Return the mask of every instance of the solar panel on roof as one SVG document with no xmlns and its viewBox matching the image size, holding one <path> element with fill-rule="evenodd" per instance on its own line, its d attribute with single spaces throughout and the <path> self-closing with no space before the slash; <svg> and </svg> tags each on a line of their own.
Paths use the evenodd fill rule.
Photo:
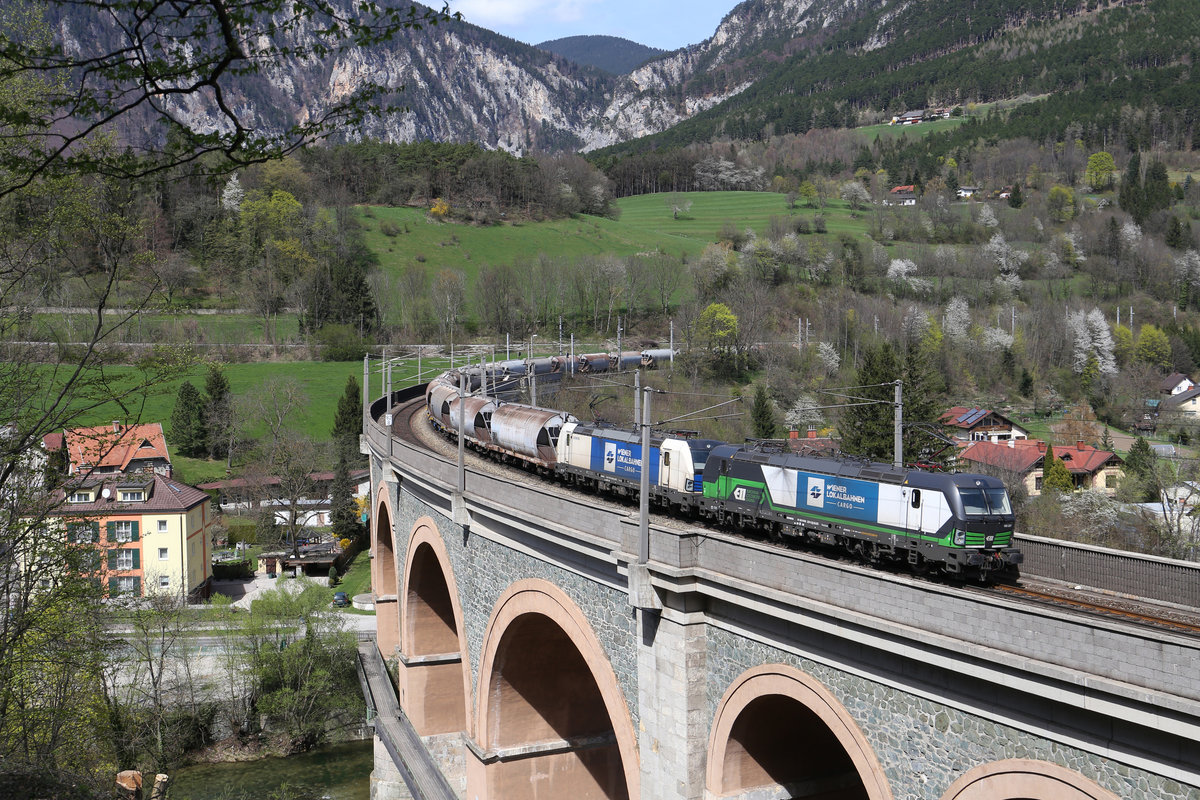
<svg viewBox="0 0 1200 800">
<path fill-rule="evenodd" d="M 964 423 L 966 419 L 972 415 L 977 409 L 973 408 L 961 414 L 955 421 L 957 423 Z"/>
</svg>

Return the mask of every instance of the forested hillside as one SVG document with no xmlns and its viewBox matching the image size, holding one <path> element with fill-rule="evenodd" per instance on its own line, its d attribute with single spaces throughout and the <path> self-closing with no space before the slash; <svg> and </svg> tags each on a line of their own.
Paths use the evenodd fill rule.
<svg viewBox="0 0 1200 800">
<path fill-rule="evenodd" d="M 1187 0 L 1150 0 L 1146 2 L 1063 2 L 1059 0 L 974 0 L 964 3 L 882 3 L 875 11 L 804 42 L 791 57 L 771 67 L 738 95 L 655 137 L 614 149 L 620 153 L 707 141 L 715 136 L 750 140 L 822 127 L 850 127 L 879 121 L 906 110 L 1011 99 L 1023 95 L 1037 98 L 985 133 L 992 138 L 1043 137 L 1074 123 L 1088 146 L 1120 141 L 1190 147 L 1200 90 L 1191 78 L 1192 59 L 1200 42 L 1200 18 Z"/>
<path fill-rule="evenodd" d="M 661 49 L 646 46 L 623 38 L 610 36 L 573 36 L 540 43 L 536 46 L 540 49 L 559 55 L 576 64 L 595 67 L 613 75 L 625 74 L 643 63 L 664 53 Z"/>
</svg>

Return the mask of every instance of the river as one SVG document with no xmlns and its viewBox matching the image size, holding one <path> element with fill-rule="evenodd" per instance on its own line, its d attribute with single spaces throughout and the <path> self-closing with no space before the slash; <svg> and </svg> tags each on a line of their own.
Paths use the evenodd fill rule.
<svg viewBox="0 0 1200 800">
<path fill-rule="evenodd" d="M 195 765 L 177 770 L 172 779 L 169 800 L 268 800 L 272 798 L 328 798 L 332 800 L 369 800 L 369 777 L 373 767 L 373 740 L 368 740 L 329 746 L 286 758 L 272 758 L 246 762 Z M 284 784 L 301 791 L 296 794 L 279 792 Z"/>
</svg>

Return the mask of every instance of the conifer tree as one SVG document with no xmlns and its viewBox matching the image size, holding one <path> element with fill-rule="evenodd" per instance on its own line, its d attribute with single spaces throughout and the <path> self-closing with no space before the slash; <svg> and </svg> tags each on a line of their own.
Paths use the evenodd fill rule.
<svg viewBox="0 0 1200 800">
<path fill-rule="evenodd" d="M 205 380 L 205 392 L 207 396 L 203 417 L 208 454 L 213 459 L 222 458 L 229 452 L 229 435 L 233 425 L 232 412 L 232 401 L 229 382 L 220 366 L 210 362 Z"/>
<path fill-rule="evenodd" d="M 1020 183 L 1014 185 L 1012 190 L 1008 199 L 1008 203 L 1011 208 L 1021 208 L 1024 204 L 1024 200 L 1021 188 Z"/>
<path fill-rule="evenodd" d="M 1140 164 L 1140 154 L 1135 152 L 1130 158 L 1122 178 L 1118 193 L 1118 200 L 1120 207 L 1128 213 L 1140 224 L 1144 221 L 1146 214 Z"/>
<path fill-rule="evenodd" d="M 185 381 L 180 387 L 170 421 L 171 431 L 171 443 L 179 454 L 189 457 L 201 457 L 205 455 L 206 442 L 203 417 L 204 413 L 204 404 L 202 396 L 190 381 Z"/>
<path fill-rule="evenodd" d="M 333 534 L 337 540 L 348 539 L 353 541 L 363 532 L 359 522 L 354 497 L 354 489 L 350 474 L 349 454 L 346 448 L 340 448 L 331 488 L 330 503 L 330 522 Z"/>
<path fill-rule="evenodd" d="M 354 375 L 350 375 L 347 379 L 343 395 L 339 399 L 335 415 L 332 431 L 332 436 L 339 450 L 343 447 L 350 447 L 351 451 L 355 450 L 358 436 L 362 429 L 362 409 L 361 388 L 359 383 Z"/>
<path fill-rule="evenodd" d="M 776 431 L 775 411 L 765 385 L 760 383 L 756 385 L 751 414 L 754 434 L 757 438 L 766 439 L 774 438 Z"/>
<path fill-rule="evenodd" d="M 1048 445 L 1043 461 L 1043 492 L 1054 490 L 1063 493 L 1070 493 L 1074 491 L 1074 482 L 1065 464 L 1062 460 L 1055 457 L 1052 445 Z"/>
<path fill-rule="evenodd" d="M 842 439 L 841 450 L 850 454 L 883 461 L 891 461 L 894 454 L 894 381 L 900 377 L 900 367 L 891 344 L 885 341 L 877 348 L 868 348 L 863 355 L 863 362 L 856 381 L 860 387 L 854 391 L 855 396 L 879 402 L 853 406 L 844 410 L 839 426 Z"/>
</svg>

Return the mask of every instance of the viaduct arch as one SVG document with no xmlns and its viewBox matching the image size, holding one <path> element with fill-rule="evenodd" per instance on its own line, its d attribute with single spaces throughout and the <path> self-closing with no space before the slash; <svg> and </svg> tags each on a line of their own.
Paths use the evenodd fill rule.
<svg viewBox="0 0 1200 800">
<path fill-rule="evenodd" d="M 1086 800 L 1120 800 L 1117 796 L 1077 773 L 1053 763 L 1023 759 L 1009 759 L 980 766 L 969 771 L 951 786 L 942 800 Z"/>
<path fill-rule="evenodd" d="M 706 790 L 714 797 L 742 796 L 749 792 L 781 785 L 789 797 L 826 796 L 855 800 L 893 800 L 887 779 L 868 741 L 846 709 L 819 682 L 792 666 L 769 664 L 747 670 L 728 688 L 718 707 L 711 730 L 707 761 Z"/>
<path fill-rule="evenodd" d="M 464 635 L 464 618 L 457 585 L 444 543 L 432 518 L 420 517 L 409 534 L 400 599 L 401 638 L 399 650 L 398 687 L 403 705 L 417 732 L 424 736 L 472 730 L 468 727 L 471 693 L 469 661 Z"/>
<path fill-rule="evenodd" d="M 389 494 L 386 490 L 386 484 L 382 483 L 377 486 L 374 520 L 373 557 L 371 564 L 371 575 L 377 623 L 377 639 L 380 650 L 386 656 L 395 653 L 400 643 L 396 551 L 393 532 L 393 521 L 394 517 Z"/>
<path fill-rule="evenodd" d="M 530 579 L 515 582 L 498 601 L 485 633 L 476 712 L 476 738 L 467 767 L 468 796 L 475 798 L 604 798 L 611 800 L 639 797 L 639 772 L 636 737 L 628 708 L 608 658 L 585 616 L 564 592 L 546 580 Z"/>
</svg>

